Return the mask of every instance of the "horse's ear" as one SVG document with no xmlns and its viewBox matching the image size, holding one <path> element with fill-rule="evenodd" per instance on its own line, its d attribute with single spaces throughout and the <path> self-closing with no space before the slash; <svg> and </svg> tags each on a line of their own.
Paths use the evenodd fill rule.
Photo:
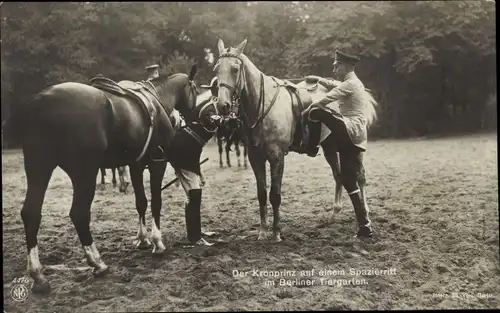
<svg viewBox="0 0 500 313">
<path fill-rule="evenodd" d="M 219 51 L 219 55 L 223 53 L 224 53 L 225 49 L 224 43 L 222 39 L 219 37 L 217 45 Z"/>
<path fill-rule="evenodd" d="M 241 54 L 243 51 L 247 43 L 247 38 L 245 38 L 235 49 L 235 50 L 237 54 Z"/>
<path fill-rule="evenodd" d="M 196 64 L 194 64 L 191 69 L 189 76 L 189 80 L 192 81 L 193 81 L 194 77 L 195 76 L 197 71 L 197 67 Z"/>
</svg>

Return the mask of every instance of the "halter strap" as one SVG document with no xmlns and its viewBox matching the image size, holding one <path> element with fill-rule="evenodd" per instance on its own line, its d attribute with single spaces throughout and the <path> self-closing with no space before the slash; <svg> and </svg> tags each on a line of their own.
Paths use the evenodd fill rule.
<svg viewBox="0 0 500 313">
<path fill-rule="evenodd" d="M 277 89 L 267 109 L 265 109 L 265 102 L 264 79 L 264 74 L 260 71 L 261 88 L 260 86 L 259 97 L 257 111 L 257 120 L 248 128 L 252 129 L 262 122 L 274 105 L 281 88 L 281 86 L 274 77 L 271 77 L 276 84 Z M 218 81 L 219 88 L 221 87 L 225 87 L 231 92 L 233 92 L 233 97 L 240 99 L 239 95 L 236 95 L 236 91 L 241 92 L 241 85 L 239 89 L 238 87 L 242 81 L 245 76 L 245 72 L 242 67 L 237 82 L 235 86 L 231 86 L 223 82 Z M 243 59 L 238 55 L 230 52 L 227 52 L 220 54 L 219 59 L 231 57 L 236 58 L 241 61 L 243 66 L 244 62 Z M 246 117 L 248 123 L 248 115 L 241 110 Z"/>
</svg>

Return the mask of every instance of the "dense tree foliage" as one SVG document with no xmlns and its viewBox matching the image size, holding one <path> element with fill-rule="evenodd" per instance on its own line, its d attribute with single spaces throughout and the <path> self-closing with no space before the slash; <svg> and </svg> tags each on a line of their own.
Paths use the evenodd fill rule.
<svg viewBox="0 0 500 313">
<path fill-rule="evenodd" d="M 138 80 L 146 78 L 144 66 L 159 62 L 163 73 L 187 72 L 192 64 L 199 64 L 198 84 L 207 83 L 213 75 L 212 68 L 205 60 L 205 48 L 210 48 L 217 56 L 216 45 L 219 36 L 229 45 L 235 45 L 247 38 L 246 53 L 264 73 L 283 78 L 302 77 L 309 74 L 331 76 L 332 57 L 336 48 L 362 56 L 357 71 L 366 86 L 374 91 L 379 104 L 379 122 L 371 135 L 380 137 L 415 136 L 451 132 L 496 129 L 496 46 L 495 3 L 490 1 L 361 1 L 297 2 L 227 2 L 223 3 L 155 2 L 80 2 L 54 3 L 4 2 L 1 7 L 1 97 L 3 121 L 9 114 L 10 108 L 35 93 L 50 85 L 65 81 L 85 82 L 99 72 L 115 80 L 129 79 Z"/>
</svg>

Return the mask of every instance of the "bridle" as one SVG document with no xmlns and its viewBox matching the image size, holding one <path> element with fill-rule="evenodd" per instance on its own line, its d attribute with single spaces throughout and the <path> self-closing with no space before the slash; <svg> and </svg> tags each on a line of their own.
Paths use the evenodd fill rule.
<svg viewBox="0 0 500 313">
<path fill-rule="evenodd" d="M 227 88 L 231 95 L 231 103 L 230 112 L 232 107 L 236 105 L 240 102 L 241 97 L 241 93 L 245 85 L 244 83 L 246 80 L 245 73 L 242 65 L 237 79 L 235 86 L 230 85 L 217 79 L 218 86 L 219 90 L 222 87 Z M 243 60 L 238 55 L 228 52 L 219 55 L 219 60 L 222 58 L 233 57 L 238 59 L 243 66 Z"/>
<path fill-rule="evenodd" d="M 272 100 L 268 108 L 265 110 L 264 73 L 260 72 L 260 88 L 257 112 L 257 119 L 254 123 L 250 124 L 249 118 L 247 114 L 243 109 L 242 106 L 239 111 L 243 116 L 245 118 L 250 129 L 254 129 L 267 115 L 275 103 L 281 87 L 275 80 L 274 77 L 270 77 L 276 82 L 276 91 Z M 246 79 L 245 72 L 243 69 L 243 60 L 240 56 L 229 52 L 220 54 L 219 59 L 231 57 L 236 58 L 241 61 L 241 67 L 235 86 L 232 86 L 226 83 L 222 82 L 218 79 L 218 88 L 222 87 L 227 88 L 232 95 L 231 99 L 232 101 L 232 106 L 236 103 L 240 103 L 241 96 L 240 95 L 243 89 L 246 84 Z"/>
</svg>

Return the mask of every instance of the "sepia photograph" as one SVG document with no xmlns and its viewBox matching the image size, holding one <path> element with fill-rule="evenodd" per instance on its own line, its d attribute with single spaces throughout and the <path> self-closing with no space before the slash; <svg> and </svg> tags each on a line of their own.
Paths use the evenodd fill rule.
<svg viewBox="0 0 500 313">
<path fill-rule="evenodd" d="M 495 0 L 467 1 L 276 1 L 206 2 L 1 2 L 1 76 L 3 311 L 11 313 L 304 311 L 500 309 L 500 273 L 497 132 L 496 7 Z"/>
</svg>

